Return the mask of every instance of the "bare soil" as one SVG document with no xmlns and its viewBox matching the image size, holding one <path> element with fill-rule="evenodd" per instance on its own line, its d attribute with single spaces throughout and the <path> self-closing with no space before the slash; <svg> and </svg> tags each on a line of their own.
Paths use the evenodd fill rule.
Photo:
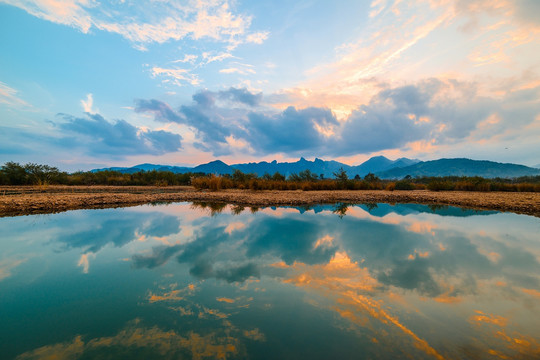
<svg viewBox="0 0 540 360">
<path fill-rule="evenodd" d="M 507 211 L 540 217 L 540 193 L 516 192 L 475 192 L 447 191 L 435 192 L 424 190 L 402 191 L 346 191 L 262 191 L 240 190 L 200 191 L 188 186 L 164 187 L 142 186 L 55 186 L 41 187 L 25 186 L 21 187 L 5 186 L 0 188 L 0 216 L 11 216 L 60 212 L 77 209 L 109 208 L 133 206 L 151 203 L 192 201 L 197 202 L 222 202 L 250 206 L 329 204 L 338 202 L 355 203 L 413 203 L 446 205 L 477 209 Z"/>
</svg>

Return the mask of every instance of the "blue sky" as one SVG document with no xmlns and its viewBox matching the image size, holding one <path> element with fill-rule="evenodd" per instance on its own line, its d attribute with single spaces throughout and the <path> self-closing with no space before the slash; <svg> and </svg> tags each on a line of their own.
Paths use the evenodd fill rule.
<svg viewBox="0 0 540 360">
<path fill-rule="evenodd" d="M 219 158 L 229 163 L 278 159 L 282 161 L 319 157 L 357 164 L 376 154 L 394 158 L 403 156 L 425 160 L 446 157 L 466 157 L 532 165 L 540 164 L 540 2 L 533 0 L 462 1 L 442 0 L 409 1 L 391 0 L 357 1 L 190 1 L 0 0 L 0 164 L 8 161 L 45 163 L 70 171 L 106 166 L 129 166 L 145 162 L 177 165 L 198 164 Z"/>
</svg>

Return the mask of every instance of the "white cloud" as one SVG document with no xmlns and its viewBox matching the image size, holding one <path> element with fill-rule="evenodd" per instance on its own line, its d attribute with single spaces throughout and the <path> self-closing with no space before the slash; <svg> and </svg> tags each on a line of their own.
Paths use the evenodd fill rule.
<svg viewBox="0 0 540 360">
<path fill-rule="evenodd" d="M 193 64 L 198 58 L 198 55 L 190 54 L 186 54 L 183 59 L 179 59 L 171 62 L 175 63 L 189 63 Z"/>
<path fill-rule="evenodd" d="M 18 91 L 10 87 L 4 83 L 0 81 L 0 104 L 6 104 L 12 106 L 17 106 L 30 107 L 32 106 L 17 96 Z"/>
<path fill-rule="evenodd" d="M 175 85 L 180 86 L 184 85 L 186 83 L 196 86 L 202 83 L 196 74 L 192 74 L 189 70 L 180 68 L 170 68 L 152 67 L 152 76 L 156 78 L 158 76 L 166 78 L 162 81 L 166 83 L 171 82 Z"/>
<path fill-rule="evenodd" d="M 244 75 L 250 74 L 254 74 L 256 72 L 252 69 L 248 69 L 232 68 L 227 68 L 219 70 L 220 73 L 231 74 L 236 73 Z"/>
<path fill-rule="evenodd" d="M 243 75 L 254 74 L 257 72 L 253 69 L 253 65 L 240 63 L 238 62 L 233 62 L 231 67 L 226 68 L 219 70 L 220 73 L 229 74 L 237 73 Z"/>
<path fill-rule="evenodd" d="M 93 28 L 119 34 L 133 43 L 135 47 L 141 50 L 145 50 L 147 45 L 153 43 L 164 43 L 171 40 L 178 41 L 188 37 L 197 40 L 205 38 L 227 43 L 230 50 L 243 43 L 262 43 L 269 34 L 264 32 L 249 33 L 252 18 L 248 15 L 236 13 L 231 8 L 228 0 L 192 0 L 183 5 L 172 1 L 156 1 L 152 0 L 113 4 L 108 2 L 102 3 L 92 0 L 0 0 L 1 2 L 21 8 L 33 16 L 56 23 L 74 27 L 85 33 L 89 32 Z"/>
<path fill-rule="evenodd" d="M 234 58 L 233 54 L 227 53 L 223 53 L 223 52 L 216 55 L 213 54 L 213 52 L 203 52 L 202 56 L 206 64 L 208 64 L 217 61 L 221 62 L 222 61 L 228 58 Z"/>
<path fill-rule="evenodd" d="M 84 112 L 91 113 L 95 113 L 98 111 L 95 111 L 91 108 L 93 108 L 93 95 L 92 93 L 88 93 L 85 101 L 83 98 L 81 101 L 81 105 L 84 111 Z"/>
</svg>

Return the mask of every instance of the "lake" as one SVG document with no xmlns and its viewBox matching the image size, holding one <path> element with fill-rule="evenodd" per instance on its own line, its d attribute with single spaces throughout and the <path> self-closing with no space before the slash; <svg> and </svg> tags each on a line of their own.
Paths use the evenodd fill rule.
<svg viewBox="0 0 540 360">
<path fill-rule="evenodd" d="M 114 209 L 73 211 L 56 214 L 0 218 L 0 358 L 117 359 L 181 358 L 320 359 L 471 359 L 540 358 L 540 219 L 523 215 L 411 204 L 343 204 L 306 207 L 248 208 L 232 205 L 196 203 L 178 203 Z"/>
</svg>

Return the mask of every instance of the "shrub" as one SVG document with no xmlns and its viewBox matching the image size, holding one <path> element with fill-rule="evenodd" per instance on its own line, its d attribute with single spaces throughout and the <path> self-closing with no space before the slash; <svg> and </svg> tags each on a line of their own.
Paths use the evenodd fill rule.
<svg viewBox="0 0 540 360">
<path fill-rule="evenodd" d="M 395 183 L 395 189 L 398 190 L 414 190 L 415 188 L 415 187 L 410 181 L 406 180 L 400 180 Z"/>
<path fill-rule="evenodd" d="M 454 190 L 454 184 L 453 184 L 449 181 L 445 180 L 433 179 L 428 183 L 427 188 L 428 189 L 432 191 L 449 190 Z"/>
</svg>

